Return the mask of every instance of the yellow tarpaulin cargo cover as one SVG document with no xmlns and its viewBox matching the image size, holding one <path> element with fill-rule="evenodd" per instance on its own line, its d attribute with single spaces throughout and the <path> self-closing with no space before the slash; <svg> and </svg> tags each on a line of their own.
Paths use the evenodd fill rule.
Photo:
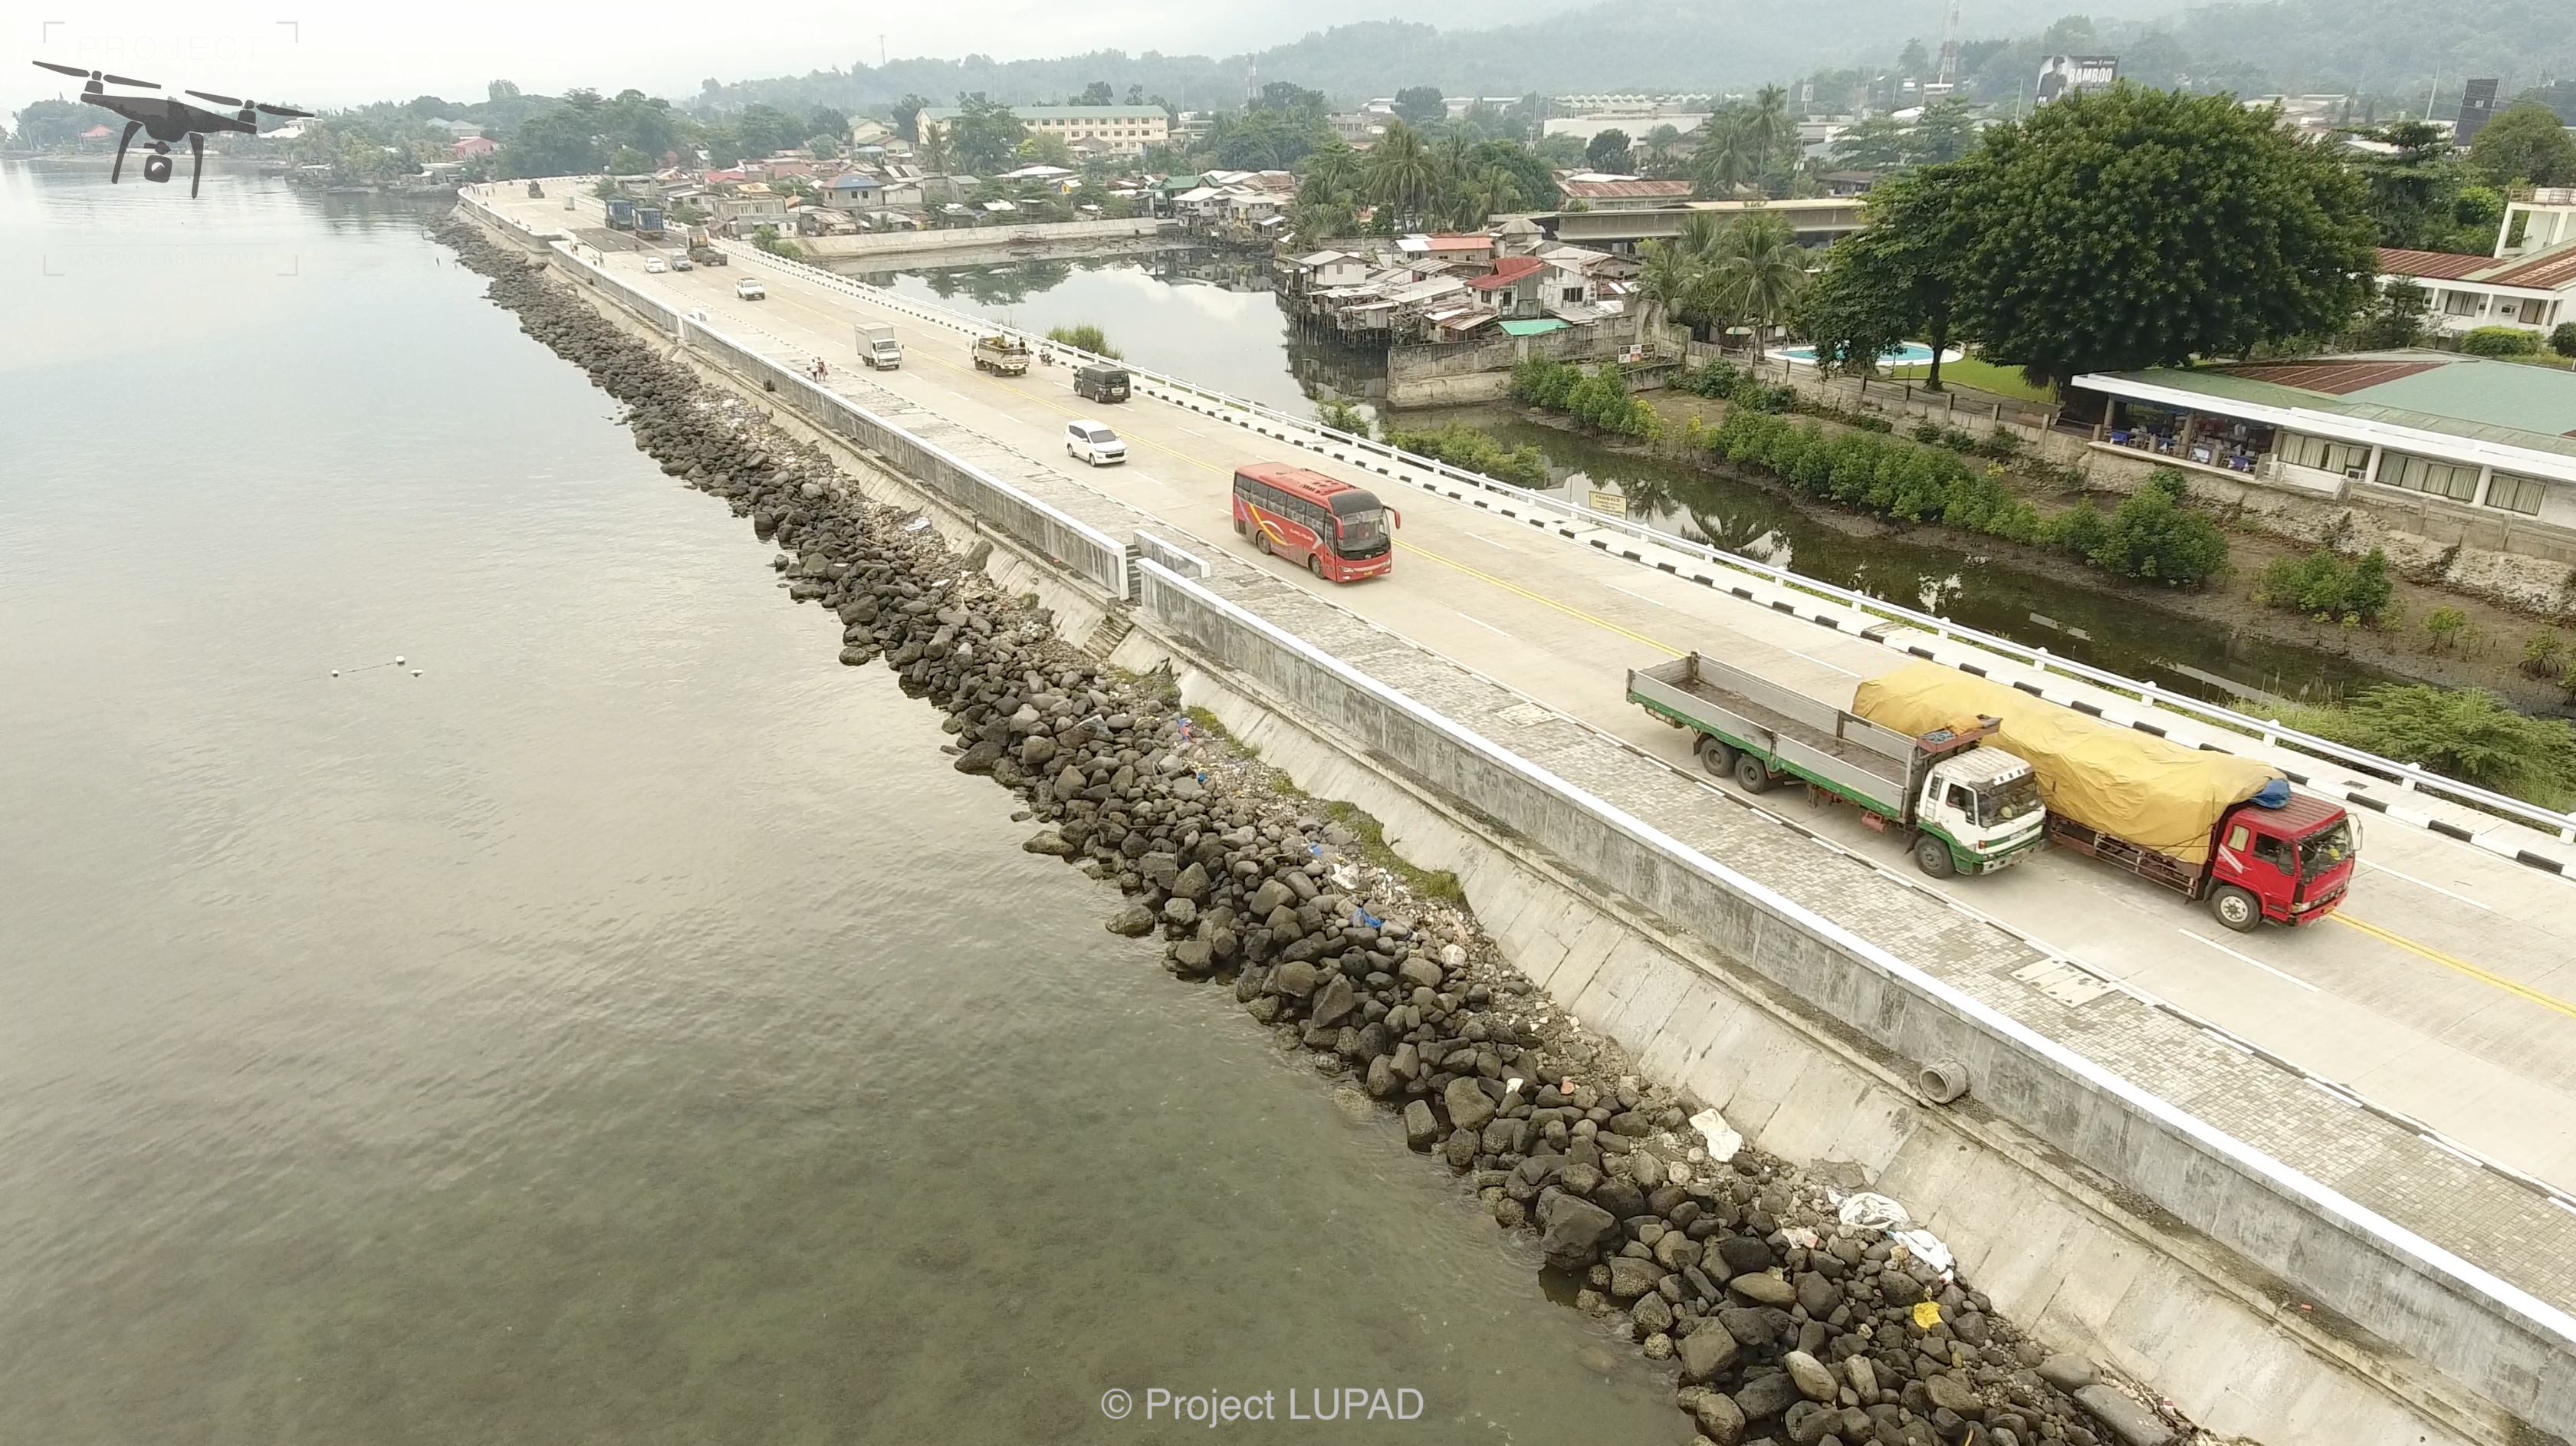
<svg viewBox="0 0 2576 1446">
<path fill-rule="evenodd" d="M 2252 797 L 2281 773 L 2271 766 L 2242 756 L 2187 748 L 2131 729 L 2111 725 L 2006 686 L 1926 660 L 1858 685 L 1852 711 L 1867 720 L 1913 737 L 1941 728 L 1973 727 L 1979 715 L 2002 719 L 2000 735 L 1987 741 L 2031 764 L 2047 808 L 2078 822 L 2197 866 L 2207 859 L 2210 833 L 2225 810 Z"/>
</svg>

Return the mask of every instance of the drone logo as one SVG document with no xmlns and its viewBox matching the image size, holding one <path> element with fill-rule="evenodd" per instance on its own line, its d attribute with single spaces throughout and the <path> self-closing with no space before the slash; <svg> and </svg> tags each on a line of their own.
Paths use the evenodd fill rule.
<svg viewBox="0 0 2576 1446">
<path fill-rule="evenodd" d="M 119 182 L 126 153 L 138 130 L 149 133 L 142 173 L 147 181 L 166 184 L 174 174 L 170 147 L 184 137 L 191 149 L 193 161 L 190 196 L 196 197 L 202 173 L 204 133 L 228 131 L 256 134 L 258 113 L 289 118 L 310 118 L 310 112 L 193 90 L 184 93 L 237 110 L 229 116 L 165 96 L 156 98 L 108 94 L 105 85 L 157 89 L 155 82 L 134 79 L 37 60 L 36 65 L 62 74 L 86 77 L 81 102 L 112 111 L 126 119 L 110 181 Z"/>
</svg>

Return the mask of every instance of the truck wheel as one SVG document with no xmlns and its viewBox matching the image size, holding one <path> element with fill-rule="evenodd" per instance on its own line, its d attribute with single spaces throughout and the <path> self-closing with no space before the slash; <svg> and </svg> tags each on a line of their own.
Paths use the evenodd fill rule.
<svg viewBox="0 0 2576 1446">
<path fill-rule="evenodd" d="M 1727 744 L 1713 735 L 1702 735 L 1697 747 L 1698 754 L 1708 773 L 1715 776 L 1724 777 L 1734 768 L 1735 754 Z"/>
<path fill-rule="evenodd" d="M 2211 895 L 2211 909 L 2218 922 L 2232 931 L 2249 933 L 2261 923 L 2263 916 L 2259 901 L 2248 891 L 2235 885 L 2223 885 Z"/>
<path fill-rule="evenodd" d="M 1954 857 L 1948 844 L 1937 836 L 1925 834 L 1918 837 L 1913 850 L 1915 860 L 1922 872 L 1935 879 L 1946 879 L 1954 876 L 1956 869 Z"/>
<path fill-rule="evenodd" d="M 1739 788 L 1746 793 L 1758 795 L 1767 792 L 1773 784 L 1770 772 L 1761 759 L 1749 753 L 1739 753 L 1734 762 L 1734 775 Z"/>
</svg>

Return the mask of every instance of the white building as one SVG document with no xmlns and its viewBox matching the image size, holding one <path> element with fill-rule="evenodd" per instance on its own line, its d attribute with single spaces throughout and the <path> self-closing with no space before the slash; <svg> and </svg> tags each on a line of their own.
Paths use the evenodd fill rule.
<svg viewBox="0 0 2576 1446">
<path fill-rule="evenodd" d="M 2379 266 L 2382 284 L 2398 280 L 2412 281 L 2428 292 L 2427 323 L 2441 331 L 2456 333 L 2487 326 L 2505 326 L 2547 332 L 2562 323 L 2576 321 L 2576 188 L 2541 188 L 2510 201 L 2494 253 L 2488 256 L 2381 248 Z"/>
<path fill-rule="evenodd" d="M 1079 142 L 1096 154 L 1139 155 L 1148 147 L 1167 144 L 1170 138 L 1169 117 L 1160 106 L 1014 106 L 1011 113 L 1034 135 L 1056 136 L 1071 146 Z M 928 107 L 920 111 L 918 121 L 925 140 L 964 113 L 955 107 Z"/>
</svg>

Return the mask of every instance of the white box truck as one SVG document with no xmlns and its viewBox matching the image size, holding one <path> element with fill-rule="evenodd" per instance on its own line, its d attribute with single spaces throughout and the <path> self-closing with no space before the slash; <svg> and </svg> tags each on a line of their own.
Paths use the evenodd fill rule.
<svg viewBox="0 0 2576 1446">
<path fill-rule="evenodd" d="M 902 364 L 902 348 L 890 324 L 855 324 L 856 349 L 860 357 L 870 369 L 899 369 Z"/>
</svg>

